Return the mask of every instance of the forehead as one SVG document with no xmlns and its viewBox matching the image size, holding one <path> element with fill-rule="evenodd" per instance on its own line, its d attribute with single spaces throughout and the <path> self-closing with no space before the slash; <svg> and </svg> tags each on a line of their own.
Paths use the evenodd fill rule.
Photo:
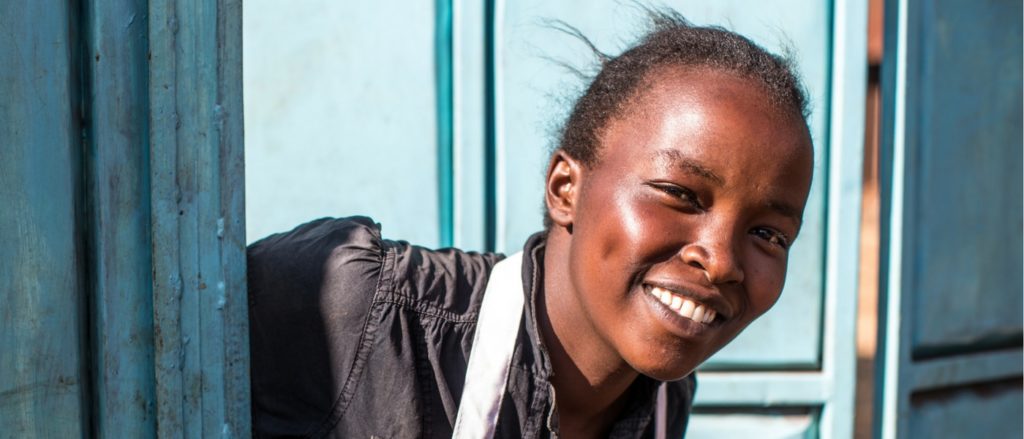
<svg viewBox="0 0 1024 439">
<path fill-rule="evenodd" d="M 669 149 L 724 167 L 721 171 L 727 173 L 730 169 L 742 171 L 734 166 L 746 161 L 755 161 L 768 168 L 785 167 L 795 161 L 809 169 L 813 154 L 809 133 L 802 117 L 792 111 L 775 105 L 766 91 L 756 82 L 731 73 L 707 68 L 695 69 L 673 68 L 652 72 L 636 95 L 626 103 L 619 116 L 609 122 L 602 134 L 602 157 L 625 156 L 653 160 Z"/>
<path fill-rule="evenodd" d="M 722 188 L 758 198 L 785 198 L 793 206 L 803 206 L 810 184 L 813 156 L 808 129 L 801 116 L 778 108 L 759 84 L 730 73 L 706 69 L 674 69 L 655 73 L 643 88 L 626 106 L 618 117 L 609 122 L 601 136 L 601 153 L 596 167 L 612 171 L 604 176 L 613 179 L 622 178 L 621 171 L 636 175 L 663 173 L 676 169 L 693 174 L 712 174 Z"/>
</svg>

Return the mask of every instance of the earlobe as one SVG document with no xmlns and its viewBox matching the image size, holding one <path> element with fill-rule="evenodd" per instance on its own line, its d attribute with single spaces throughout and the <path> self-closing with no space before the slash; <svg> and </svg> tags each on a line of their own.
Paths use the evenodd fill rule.
<svg viewBox="0 0 1024 439">
<path fill-rule="evenodd" d="M 581 176 L 580 165 L 577 161 L 570 157 L 561 149 L 552 154 L 548 169 L 545 190 L 545 200 L 549 216 L 553 224 L 571 230 L 575 215 L 577 194 Z"/>
</svg>

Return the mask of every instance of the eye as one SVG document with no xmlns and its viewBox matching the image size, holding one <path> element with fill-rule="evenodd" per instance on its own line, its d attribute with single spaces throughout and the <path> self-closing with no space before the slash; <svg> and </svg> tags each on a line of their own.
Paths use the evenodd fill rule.
<svg viewBox="0 0 1024 439">
<path fill-rule="evenodd" d="M 696 193 L 688 188 L 673 184 L 663 183 L 652 183 L 651 185 L 660 191 L 680 201 L 684 206 L 699 210 L 705 210 Z"/>
<path fill-rule="evenodd" d="M 789 238 L 783 233 L 769 228 L 759 227 L 752 230 L 750 233 L 766 241 L 773 246 L 777 246 L 783 249 L 789 249 L 791 243 Z"/>
</svg>

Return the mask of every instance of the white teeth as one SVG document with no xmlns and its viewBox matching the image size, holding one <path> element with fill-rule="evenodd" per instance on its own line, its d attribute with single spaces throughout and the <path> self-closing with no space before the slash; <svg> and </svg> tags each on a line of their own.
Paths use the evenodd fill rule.
<svg viewBox="0 0 1024 439">
<path fill-rule="evenodd" d="M 672 295 L 666 291 L 662 290 L 660 293 L 659 299 L 666 305 L 671 305 L 672 297 Z"/>
<path fill-rule="evenodd" d="M 714 320 L 716 314 L 714 310 L 708 309 L 706 312 L 703 323 L 709 323 Z"/>
<path fill-rule="evenodd" d="M 688 318 L 693 319 L 693 312 L 696 306 L 695 303 L 689 300 L 685 300 L 682 306 L 679 310 L 679 314 L 684 317 Z"/>
<path fill-rule="evenodd" d="M 705 311 L 705 307 L 702 305 L 698 305 L 695 310 L 694 310 L 692 319 L 696 321 L 701 322 L 703 321 Z"/>
<path fill-rule="evenodd" d="M 678 311 L 683 301 L 680 297 L 676 296 L 672 296 L 670 307 L 673 309 Z"/>
<path fill-rule="evenodd" d="M 677 295 L 673 294 L 667 290 L 657 287 L 652 287 L 651 294 L 668 307 L 676 311 L 679 315 L 704 324 L 709 324 L 716 318 L 717 314 L 714 310 Z"/>
</svg>

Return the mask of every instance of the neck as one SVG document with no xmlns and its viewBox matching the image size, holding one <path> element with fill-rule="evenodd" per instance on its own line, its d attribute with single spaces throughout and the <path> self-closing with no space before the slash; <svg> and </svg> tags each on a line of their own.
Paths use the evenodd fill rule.
<svg viewBox="0 0 1024 439">
<path fill-rule="evenodd" d="M 590 432 L 579 436 L 604 436 L 623 408 L 626 392 L 638 375 L 598 333 L 580 305 L 569 274 L 568 234 L 556 228 L 550 231 L 544 253 L 544 293 L 537 301 L 540 329 L 551 359 L 554 374 L 551 381 L 556 393 L 561 431 Z"/>
</svg>

